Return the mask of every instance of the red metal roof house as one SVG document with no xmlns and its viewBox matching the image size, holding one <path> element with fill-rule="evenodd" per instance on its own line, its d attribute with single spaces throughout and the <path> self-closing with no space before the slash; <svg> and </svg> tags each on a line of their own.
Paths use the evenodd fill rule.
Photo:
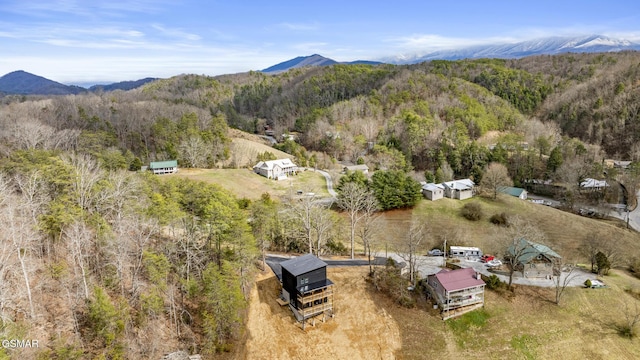
<svg viewBox="0 0 640 360">
<path fill-rule="evenodd" d="M 433 275 L 427 276 L 427 288 L 432 297 L 441 309 L 443 320 L 460 315 L 484 306 L 484 291 L 485 283 L 477 272 L 472 268 L 462 268 L 464 269 L 451 270 L 445 269 Z"/>
</svg>

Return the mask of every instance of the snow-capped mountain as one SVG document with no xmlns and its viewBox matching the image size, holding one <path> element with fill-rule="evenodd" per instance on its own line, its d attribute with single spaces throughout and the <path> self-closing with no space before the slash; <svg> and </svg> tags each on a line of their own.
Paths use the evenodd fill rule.
<svg viewBox="0 0 640 360">
<path fill-rule="evenodd" d="M 398 57 L 385 59 L 386 62 L 398 64 L 408 64 L 431 60 L 449 60 L 483 58 L 517 58 L 534 55 L 574 52 L 578 53 L 587 52 L 611 52 L 627 50 L 640 50 L 640 44 L 625 40 L 612 38 L 600 35 L 591 35 L 578 37 L 550 37 L 514 43 L 480 45 L 457 49 L 435 51 L 421 54 L 403 55 Z"/>
</svg>

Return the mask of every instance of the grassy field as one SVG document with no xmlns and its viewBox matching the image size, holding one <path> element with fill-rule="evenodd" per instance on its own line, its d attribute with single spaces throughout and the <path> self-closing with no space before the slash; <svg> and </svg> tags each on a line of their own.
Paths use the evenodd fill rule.
<svg viewBox="0 0 640 360">
<path fill-rule="evenodd" d="M 616 243 L 627 258 L 640 257 L 640 233 L 626 229 L 620 221 L 599 220 L 580 216 L 542 205 L 535 204 L 512 197 L 504 196 L 495 200 L 479 197 L 463 201 L 448 199 L 441 199 L 434 202 L 423 199 L 413 210 L 403 210 L 384 213 L 382 217 L 384 231 L 378 236 L 379 250 L 383 250 L 384 246 L 391 247 L 405 240 L 412 217 L 425 223 L 430 237 L 424 241 L 425 250 L 435 245 L 442 245 L 433 239 L 444 233 L 451 233 L 450 238 L 460 245 L 477 246 L 488 252 L 498 252 L 499 248 L 496 239 L 505 229 L 489 223 L 489 218 L 494 214 L 505 213 L 509 216 L 517 215 L 529 221 L 544 232 L 546 238 L 545 243 L 564 256 L 570 261 L 583 261 L 581 253 L 581 245 L 586 236 L 591 233 L 598 233 Z M 478 221 L 470 221 L 460 216 L 460 209 L 468 202 L 480 203 L 484 217 Z"/>
<path fill-rule="evenodd" d="M 459 245 L 477 246 L 487 253 L 498 253 L 502 250 L 496 239 L 500 236 L 504 229 L 490 223 L 489 219 L 493 214 L 505 213 L 509 216 L 519 216 L 529 221 L 545 233 L 547 239 L 543 241 L 570 262 L 584 263 L 585 259 L 581 252 L 581 245 L 588 234 L 597 233 L 617 244 L 625 261 L 634 257 L 640 258 L 640 234 L 625 228 L 623 223 L 617 220 L 599 220 L 580 216 L 549 207 L 532 203 L 508 196 L 499 196 L 496 200 L 480 197 L 461 201 L 444 198 L 434 202 L 422 199 L 414 209 L 388 211 L 381 214 L 381 229 L 378 233 L 376 249 L 379 255 L 387 251 L 393 251 L 405 240 L 412 218 L 418 219 L 426 224 L 429 236 L 423 241 L 421 251 L 428 251 L 432 246 L 442 245 L 437 239 L 440 234 L 449 233 L 448 239 Z M 304 171 L 283 181 L 270 180 L 258 175 L 247 169 L 181 169 L 179 173 L 171 176 L 179 176 L 205 182 L 218 184 L 240 198 L 257 199 L 266 191 L 274 198 L 283 198 L 289 194 L 298 190 L 315 193 L 321 196 L 329 196 L 323 176 L 313 171 Z M 463 205 L 470 202 L 480 203 L 484 216 L 480 221 L 468 221 L 459 214 Z M 345 235 L 342 240 L 346 245 L 348 240 Z"/>
<path fill-rule="evenodd" d="M 403 345 L 398 358 L 414 359 L 423 358 L 450 358 L 527 359 L 635 359 L 640 356 L 640 340 L 625 338 L 618 333 L 617 327 L 623 323 L 625 302 L 632 305 L 637 301 L 624 291 L 625 287 L 638 285 L 638 280 L 620 272 L 616 272 L 605 279 L 610 287 L 605 289 L 570 288 L 559 307 L 550 301 L 554 295 L 552 289 L 521 287 L 516 289 L 515 296 L 507 298 L 492 291 L 487 291 L 484 310 L 473 312 L 462 317 L 444 322 L 424 309 L 403 309 L 382 299 L 378 299 L 400 326 Z M 430 335 L 430 342 L 420 341 L 420 333 Z"/>
<path fill-rule="evenodd" d="M 178 176 L 188 178 L 196 181 L 200 181 L 217 184 L 233 193 L 237 198 L 259 199 L 264 192 L 268 193 L 274 198 L 281 198 L 288 195 L 291 192 L 295 193 L 298 189 L 307 192 L 314 192 L 320 196 L 330 196 L 327 191 L 325 179 L 321 174 L 311 171 L 302 171 L 297 175 L 288 177 L 288 179 L 279 181 L 268 179 L 255 173 L 249 169 L 181 169 L 178 173 L 172 176 Z"/>
</svg>

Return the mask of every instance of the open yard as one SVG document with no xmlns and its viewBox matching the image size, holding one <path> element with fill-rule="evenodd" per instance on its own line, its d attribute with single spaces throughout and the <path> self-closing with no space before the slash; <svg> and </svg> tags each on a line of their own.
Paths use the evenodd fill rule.
<svg viewBox="0 0 640 360">
<path fill-rule="evenodd" d="M 237 198 L 259 199 L 263 193 L 267 192 L 274 198 L 280 198 L 286 196 L 291 192 L 295 193 L 298 189 L 307 192 L 314 192 L 320 196 L 329 196 L 324 178 L 321 174 L 310 170 L 306 171 L 302 171 L 297 175 L 288 177 L 288 179 L 278 181 L 268 179 L 253 172 L 252 170 L 244 168 L 245 169 L 180 169 L 178 173 L 170 176 L 179 176 L 198 181 L 217 184 L 233 193 Z"/>
<path fill-rule="evenodd" d="M 329 268 L 328 276 L 336 283 L 336 316 L 325 323 L 319 322 L 303 331 L 295 321 L 289 309 L 278 305 L 275 300 L 278 292 L 278 280 L 270 273 L 261 275 L 251 294 L 246 341 L 236 358 L 245 359 L 440 359 L 463 358 L 514 359 L 640 359 L 640 339 L 628 339 L 619 335 L 617 328 L 625 317 L 625 304 L 635 311 L 636 300 L 623 289 L 640 287 L 640 281 L 622 272 L 615 272 L 604 280 L 610 287 L 602 289 L 570 288 L 560 307 L 552 303 L 553 289 L 518 287 L 513 298 L 487 291 L 486 308 L 445 322 L 424 302 L 414 309 L 403 308 L 393 303 L 386 296 L 376 292 L 365 280 L 367 271 L 362 268 Z"/>
</svg>

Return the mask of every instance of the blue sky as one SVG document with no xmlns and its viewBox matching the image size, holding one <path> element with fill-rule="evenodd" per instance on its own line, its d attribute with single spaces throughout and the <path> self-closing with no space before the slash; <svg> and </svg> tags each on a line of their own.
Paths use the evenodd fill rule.
<svg viewBox="0 0 640 360">
<path fill-rule="evenodd" d="M 95 84 L 151 77 L 168 77 L 183 73 L 214 75 L 259 70 L 294 57 L 317 53 L 339 61 L 370 60 L 487 43 L 513 42 L 551 36 L 600 34 L 640 42 L 640 3 L 636 1 L 545 1 L 470 1 L 464 0 L 446 1 L 362 1 L 356 0 L 288 1 L 236 1 L 59 0 L 0 0 L 0 75 L 16 70 L 23 70 L 67 84 Z"/>
</svg>

